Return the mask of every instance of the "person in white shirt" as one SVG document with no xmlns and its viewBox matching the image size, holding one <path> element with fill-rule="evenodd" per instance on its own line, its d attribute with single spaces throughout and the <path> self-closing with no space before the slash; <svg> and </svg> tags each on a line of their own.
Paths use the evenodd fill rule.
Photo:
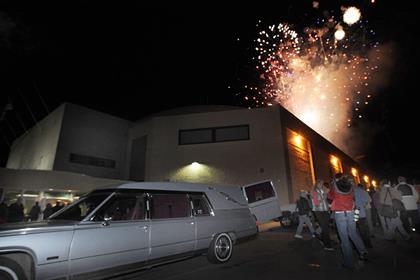
<svg viewBox="0 0 420 280">
<path fill-rule="evenodd" d="M 406 211 L 406 218 L 402 217 L 403 222 L 405 229 L 412 229 L 418 224 L 419 220 L 419 216 L 417 203 L 419 199 L 419 194 L 415 188 L 411 185 L 406 182 L 406 178 L 402 176 L 398 176 L 398 183 L 395 187 L 401 194 L 403 203 Z"/>
</svg>

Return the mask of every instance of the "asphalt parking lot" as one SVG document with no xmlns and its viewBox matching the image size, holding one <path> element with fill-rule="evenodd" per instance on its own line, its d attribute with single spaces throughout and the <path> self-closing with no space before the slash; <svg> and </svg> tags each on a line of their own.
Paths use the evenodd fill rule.
<svg viewBox="0 0 420 280">
<path fill-rule="evenodd" d="M 378 228 L 372 242 L 374 248 L 369 250 L 369 258 L 367 262 L 357 261 L 357 270 L 349 271 L 341 267 L 341 257 L 338 239 L 333 235 L 335 251 L 324 251 L 320 242 L 306 233 L 303 240 L 293 239 L 294 229 L 284 229 L 274 224 L 260 226 L 262 231 L 256 239 L 235 246 L 233 256 L 228 263 L 218 265 L 210 264 L 205 256 L 201 256 L 159 266 L 114 278 L 119 280 L 150 279 L 193 280 L 235 279 L 353 279 L 397 279 L 403 276 L 410 276 L 406 279 L 420 279 L 420 235 L 413 233 L 411 242 L 406 242 L 400 239 L 393 243 L 383 240 Z"/>
</svg>

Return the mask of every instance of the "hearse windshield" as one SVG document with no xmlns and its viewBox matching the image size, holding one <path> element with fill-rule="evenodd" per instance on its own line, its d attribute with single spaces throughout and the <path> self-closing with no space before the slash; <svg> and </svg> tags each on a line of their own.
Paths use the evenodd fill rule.
<svg viewBox="0 0 420 280">
<path fill-rule="evenodd" d="M 113 191 L 106 191 L 96 191 L 91 193 L 86 196 L 81 198 L 77 201 L 67 207 L 57 214 L 54 214 L 48 219 L 53 220 L 61 220 L 82 221 L 86 217 L 104 201 L 109 195 L 113 193 Z"/>
</svg>

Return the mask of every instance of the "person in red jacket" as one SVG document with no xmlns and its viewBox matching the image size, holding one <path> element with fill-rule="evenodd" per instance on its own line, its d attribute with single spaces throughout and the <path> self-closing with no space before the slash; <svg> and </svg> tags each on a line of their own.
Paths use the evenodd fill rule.
<svg viewBox="0 0 420 280">
<path fill-rule="evenodd" d="M 353 259 L 353 249 L 350 240 L 353 242 L 359 254 L 361 260 L 367 260 L 367 250 L 361 238 L 357 232 L 354 217 L 354 188 L 352 179 L 348 176 L 338 173 L 333 180 L 331 188 L 328 194 L 328 199 L 331 200 L 331 209 L 334 213 L 334 217 L 340 239 L 343 258 L 343 266 L 352 269 L 354 268 Z"/>
</svg>

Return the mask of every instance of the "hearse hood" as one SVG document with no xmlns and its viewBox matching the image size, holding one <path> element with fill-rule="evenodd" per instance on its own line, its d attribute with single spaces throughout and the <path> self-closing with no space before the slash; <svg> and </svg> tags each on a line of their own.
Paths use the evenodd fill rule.
<svg viewBox="0 0 420 280">
<path fill-rule="evenodd" d="M 0 236 L 11 235 L 17 235 L 37 233 L 55 231 L 59 231 L 72 230 L 77 221 L 65 220 L 45 220 L 47 221 L 33 222 L 26 222 L 8 223 L 0 225 Z"/>
</svg>

